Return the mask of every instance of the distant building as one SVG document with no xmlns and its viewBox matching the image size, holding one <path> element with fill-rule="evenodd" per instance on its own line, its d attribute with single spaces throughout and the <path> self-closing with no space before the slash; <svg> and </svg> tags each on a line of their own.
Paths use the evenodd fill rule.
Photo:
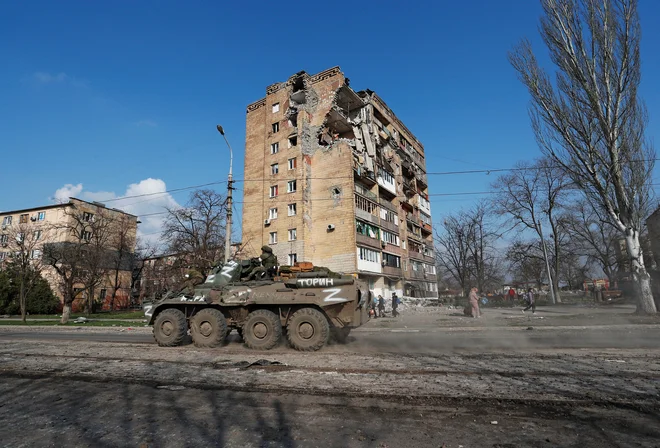
<svg viewBox="0 0 660 448">
<path fill-rule="evenodd" d="M 96 202 L 89 202 L 74 198 L 70 198 L 69 202 L 19 210 L 0 212 L 0 267 L 4 268 L 11 258 L 16 255 L 19 246 L 16 241 L 26 237 L 30 239 L 30 258 L 36 261 L 42 259 L 44 246 L 48 244 L 68 244 L 75 238 L 66 230 L 71 228 L 74 218 L 73 209 L 78 218 L 91 223 L 102 215 L 115 226 L 123 226 L 127 245 L 125 256 L 120 257 L 119 269 L 111 269 L 109 265 L 104 266 L 104 274 L 100 284 L 95 290 L 95 299 L 107 308 L 114 288 L 118 286 L 115 296 L 115 307 L 129 307 L 132 278 L 132 265 L 137 227 L 137 217 L 116 209 L 108 208 L 103 204 Z M 62 300 L 62 292 L 59 287 L 59 279 L 53 268 L 43 263 L 42 275 L 49 283 L 54 293 Z M 84 306 L 87 293 L 81 284 L 76 285 L 79 292 L 74 303 L 74 309 Z M 81 236 L 89 241 L 93 238 L 92 232 L 83 230 Z M 116 249 L 109 244 L 107 250 L 111 252 Z"/>
<path fill-rule="evenodd" d="M 437 298 L 437 283 L 424 147 L 377 94 L 371 91 L 354 91 L 338 66 L 313 75 L 300 71 L 286 81 L 268 86 L 265 97 L 247 106 L 242 240 L 248 256 L 258 256 L 263 245 L 270 245 L 282 266 L 304 261 L 347 274 L 356 274 L 369 283 L 371 291 L 388 296 L 395 291 L 400 295 Z"/>
</svg>

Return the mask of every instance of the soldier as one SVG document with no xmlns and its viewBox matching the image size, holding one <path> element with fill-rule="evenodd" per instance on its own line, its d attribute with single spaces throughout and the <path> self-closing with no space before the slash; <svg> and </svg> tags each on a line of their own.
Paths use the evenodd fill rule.
<svg viewBox="0 0 660 448">
<path fill-rule="evenodd" d="M 204 278 L 201 273 L 199 273 L 195 268 L 191 268 L 186 271 L 184 285 L 183 289 L 183 293 L 187 295 L 193 295 L 195 287 L 196 286 L 204 282 Z"/>
<path fill-rule="evenodd" d="M 278 261 L 272 250 L 273 249 L 266 245 L 261 247 L 262 251 L 260 256 L 261 262 L 266 271 L 268 276 L 271 277 L 275 276 L 277 273 Z"/>
</svg>

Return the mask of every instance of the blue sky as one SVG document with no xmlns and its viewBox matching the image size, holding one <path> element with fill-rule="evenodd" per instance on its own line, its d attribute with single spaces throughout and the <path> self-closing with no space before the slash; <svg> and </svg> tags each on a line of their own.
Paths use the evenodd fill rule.
<svg viewBox="0 0 660 448">
<path fill-rule="evenodd" d="M 311 74 L 339 64 L 355 90 L 368 88 L 376 91 L 426 146 L 428 172 L 510 167 L 518 161 L 539 156 L 527 117 L 528 96 L 506 60 L 506 52 L 521 38 L 527 35 L 541 52 L 537 29 L 540 6 L 535 0 L 335 3 L 311 2 L 299 3 L 190 1 L 27 1 L 0 4 L 0 167 L 3 179 L 0 211 L 43 205 L 66 193 L 97 200 L 226 180 L 228 152 L 214 125 L 221 122 L 235 151 L 235 178 L 242 178 L 246 105 L 265 96 L 265 87 L 303 69 Z M 650 113 L 648 137 L 654 139 L 660 131 L 660 91 L 653 81 L 660 78 L 660 29 L 655 24 L 660 16 L 660 2 L 640 0 L 643 35 L 643 95 Z M 494 176 L 481 175 L 429 176 L 431 194 L 488 190 Z M 189 190 L 168 195 L 114 203 L 140 214 L 160 212 L 163 206 L 184 203 Z M 432 197 L 433 218 L 438 223 L 443 215 L 471 204 L 481 196 Z M 157 228 L 157 218 L 144 224 L 144 232 Z"/>
</svg>

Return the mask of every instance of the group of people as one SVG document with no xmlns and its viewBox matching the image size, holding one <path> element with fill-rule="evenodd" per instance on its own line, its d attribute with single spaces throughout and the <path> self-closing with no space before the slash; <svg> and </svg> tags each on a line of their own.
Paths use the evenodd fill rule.
<svg viewBox="0 0 660 448">
<path fill-rule="evenodd" d="M 385 300 L 383 296 L 379 294 L 378 296 L 373 298 L 371 305 L 371 312 L 374 318 L 383 317 L 385 316 Z M 396 293 L 392 293 L 391 303 L 392 305 L 392 316 L 395 317 L 399 316 L 398 310 L 398 306 L 401 302 L 399 298 Z"/>
<path fill-rule="evenodd" d="M 470 291 L 468 304 L 469 303 L 468 307 L 465 312 L 467 315 L 468 311 L 473 318 L 480 318 L 481 314 L 479 306 L 478 288 L 473 287 Z M 536 312 L 535 299 L 534 294 L 532 288 L 529 288 L 523 297 L 527 305 L 522 311 L 523 315 L 527 311 L 531 309 L 533 314 L 537 313 Z M 508 294 L 512 300 L 515 295 L 515 291 L 511 288 Z"/>
</svg>

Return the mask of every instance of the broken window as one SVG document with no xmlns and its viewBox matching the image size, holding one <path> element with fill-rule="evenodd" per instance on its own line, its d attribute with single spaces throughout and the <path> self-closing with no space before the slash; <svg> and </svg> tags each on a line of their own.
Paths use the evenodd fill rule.
<svg viewBox="0 0 660 448">
<path fill-rule="evenodd" d="M 276 208 L 270 208 L 269 211 L 269 219 L 276 219 L 278 215 L 278 209 Z"/>
<path fill-rule="evenodd" d="M 291 180 L 293 181 L 288 181 L 287 186 L 287 193 L 291 193 L 296 191 L 297 187 L 297 181 L 295 180 Z"/>
<path fill-rule="evenodd" d="M 273 198 L 277 196 L 278 196 L 278 186 L 276 185 L 272 186 L 270 186 L 270 197 Z"/>
<path fill-rule="evenodd" d="M 297 146 L 297 136 L 292 136 L 288 138 L 288 146 L 289 148 Z"/>
<path fill-rule="evenodd" d="M 377 227 L 365 222 L 356 219 L 356 233 L 367 236 L 374 239 L 380 239 L 380 229 Z"/>
<path fill-rule="evenodd" d="M 297 229 L 293 228 L 288 230 L 288 239 L 289 241 L 293 241 L 297 240 Z"/>
<path fill-rule="evenodd" d="M 277 123 L 272 123 L 272 131 L 273 133 L 277 133 L 279 130 L 279 122 L 275 122 Z"/>
<path fill-rule="evenodd" d="M 401 266 L 401 260 L 399 256 L 398 256 L 383 252 L 382 257 L 383 255 L 383 265 L 386 266 L 396 268 L 400 268 Z"/>
<path fill-rule="evenodd" d="M 375 202 L 369 200 L 356 194 L 355 197 L 355 204 L 356 208 L 375 215 L 377 214 L 378 206 Z"/>
<path fill-rule="evenodd" d="M 279 166 L 277 163 L 271 165 L 271 175 L 273 175 L 278 174 Z"/>
<path fill-rule="evenodd" d="M 288 216 L 295 216 L 297 213 L 297 208 L 296 203 L 290 203 L 292 204 L 288 204 Z"/>
<path fill-rule="evenodd" d="M 289 158 L 288 161 L 288 168 L 289 170 L 293 170 L 297 168 L 297 159 L 295 158 Z"/>
<path fill-rule="evenodd" d="M 24 224 L 28 222 L 29 214 L 21 214 L 19 217 L 19 222 L 20 224 Z"/>
<path fill-rule="evenodd" d="M 270 232 L 269 237 L 269 244 L 276 244 L 277 242 L 277 232 Z"/>
<path fill-rule="evenodd" d="M 274 103 L 272 106 L 272 113 L 276 113 L 279 112 L 280 108 L 280 107 L 279 103 Z"/>
<path fill-rule="evenodd" d="M 275 154 L 279 152 L 279 143 L 277 142 L 271 144 L 271 154 Z"/>
</svg>

